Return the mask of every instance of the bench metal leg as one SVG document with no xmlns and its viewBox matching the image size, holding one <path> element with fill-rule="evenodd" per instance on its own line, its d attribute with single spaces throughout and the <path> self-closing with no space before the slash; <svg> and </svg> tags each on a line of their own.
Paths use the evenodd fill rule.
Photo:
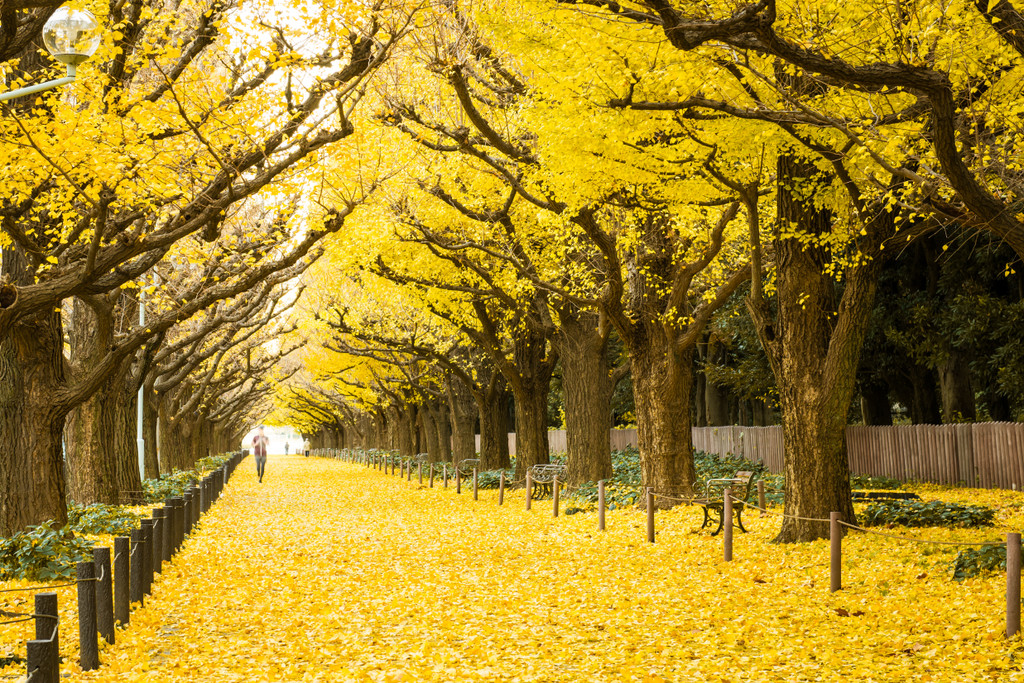
<svg viewBox="0 0 1024 683">
<path fill-rule="evenodd" d="M 747 533 L 747 530 L 743 526 L 741 518 L 743 507 L 738 507 L 736 510 L 736 518 L 737 524 L 739 528 L 743 533 Z"/>
<path fill-rule="evenodd" d="M 710 520 L 707 507 L 702 507 L 702 512 L 703 510 L 704 517 L 702 525 L 699 529 L 704 529 L 708 524 Z"/>
</svg>

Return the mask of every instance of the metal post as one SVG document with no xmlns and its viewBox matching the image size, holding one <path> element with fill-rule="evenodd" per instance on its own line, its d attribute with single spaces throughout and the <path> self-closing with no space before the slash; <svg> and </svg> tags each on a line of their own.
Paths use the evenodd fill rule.
<svg viewBox="0 0 1024 683">
<path fill-rule="evenodd" d="M 605 531 L 605 484 L 605 480 L 600 480 L 598 483 L 598 530 Z"/>
<path fill-rule="evenodd" d="M 834 511 L 830 513 L 830 592 L 835 592 L 841 590 L 842 586 L 841 575 L 842 545 L 842 531 L 840 523 L 841 513 Z"/>
<path fill-rule="evenodd" d="M 647 487 L 646 492 L 646 511 L 647 533 L 647 541 L 650 543 L 655 543 L 654 505 L 654 496 L 652 487 Z"/>
<path fill-rule="evenodd" d="M 725 561 L 732 561 L 733 557 L 733 531 L 732 518 L 733 510 L 732 491 L 730 487 L 723 490 L 723 523 L 724 527 L 723 536 L 723 557 Z"/>
<path fill-rule="evenodd" d="M 1006 575 L 1007 579 L 1006 600 L 1006 637 L 1012 637 L 1020 632 L 1021 618 L 1021 533 L 1008 533 L 1007 538 L 1007 548 Z"/>
<path fill-rule="evenodd" d="M 764 481 L 759 479 L 757 482 L 758 505 L 761 510 L 759 513 L 759 517 L 763 517 L 767 514 L 763 511 L 766 507 L 765 495 L 764 488 Z"/>
<path fill-rule="evenodd" d="M 559 483 L 557 475 L 554 475 L 552 481 L 552 489 L 553 511 L 553 517 L 558 517 L 559 513 Z"/>
<path fill-rule="evenodd" d="M 526 510 L 530 511 L 532 502 L 532 478 L 529 469 L 526 474 Z"/>
<path fill-rule="evenodd" d="M 138 462 L 141 479 L 145 479 L 145 450 L 144 427 L 144 404 L 145 399 L 144 388 L 140 385 L 137 398 L 137 448 Z M 145 295 L 144 288 L 139 287 L 139 322 L 140 328 L 145 328 Z"/>
<path fill-rule="evenodd" d="M 504 474 L 502 471 L 499 476 L 499 487 L 498 504 L 499 506 L 503 505 L 505 490 L 505 481 Z"/>
</svg>

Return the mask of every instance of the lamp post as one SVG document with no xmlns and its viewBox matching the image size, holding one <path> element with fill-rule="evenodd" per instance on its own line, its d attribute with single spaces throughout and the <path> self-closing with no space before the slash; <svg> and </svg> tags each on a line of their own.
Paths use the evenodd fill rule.
<svg viewBox="0 0 1024 683">
<path fill-rule="evenodd" d="M 85 10 L 73 10 L 61 6 L 44 25 L 42 33 L 44 45 L 54 58 L 66 65 L 67 73 L 66 77 L 52 80 L 0 94 L 0 102 L 40 92 L 71 83 L 75 80 L 76 67 L 94 54 L 100 43 L 100 36 L 97 21 L 91 13 Z"/>
</svg>

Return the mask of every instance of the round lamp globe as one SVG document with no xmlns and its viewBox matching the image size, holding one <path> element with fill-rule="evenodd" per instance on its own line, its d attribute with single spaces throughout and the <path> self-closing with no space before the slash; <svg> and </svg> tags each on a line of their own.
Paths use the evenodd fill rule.
<svg viewBox="0 0 1024 683">
<path fill-rule="evenodd" d="M 97 21 L 91 13 L 85 10 L 76 10 L 61 6 L 44 25 L 42 33 L 44 45 L 56 59 L 66 65 L 73 66 L 80 64 L 93 55 L 98 48 L 101 38 Z"/>
</svg>

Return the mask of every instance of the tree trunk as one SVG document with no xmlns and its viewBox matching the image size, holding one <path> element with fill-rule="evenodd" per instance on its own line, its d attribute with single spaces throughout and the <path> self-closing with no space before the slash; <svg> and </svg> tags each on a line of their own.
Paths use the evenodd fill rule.
<svg viewBox="0 0 1024 683">
<path fill-rule="evenodd" d="M 938 367 L 939 384 L 942 402 L 942 415 L 944 423 L 973 422 L 977 419 L 974 391 L 972 385 L 968 358 L 962 353 L 954 349 L 949 349 L 945 355 L 945 359 Z"/>
<path fill-rule="evenodd" d="M 549 448 L 547 412 L 551 378 L 555 367 L 554 353 L 548 353 L 546 336 L 528 327 L 525 331 L 518 335 L 513 342 L 514 378 L 506 376 L 515 400 L 516 447 L 515 479 L 524 478 L 528 469 L 534 465 L 549 463 Z"/>
<path fill-rule="evenodd" d="M 54 404 L 54 397 L 65 382 L 61 314 L 52 310 L 21 320 L 0 336 L 0 536 L 7 536 L 52 519 L 59 526 L 67 522 L 65 475 L 61 441 L 66 412 Z M 10 273 L 11 249 L 4 249 L 4 273 Z"/>
<path fill-rule="evenodd" d="M 562 365 L 567 452 L 567 481 L 574 485 L 610 478 L 612 474 L 611 454 L 609 433 L 612 425 L 611 414 L 611 399 L 614 388 L 606 357 L 606 338 L 598 329 L 598 317 L 596 313 L 585 312 L 581 314 L 565 311 L 560 316 L 560 327 L 554 341 L 557 345 Z"/>
<path fill-rule="evenodd" d="M 161 470 L 160 465 L 157 432 L 158 411 L 156 403 L 161 398 L 155 394 L 151 381 L 144 388 L 144 419 L 143 432 L 145 443 L 145 475 L 147 479 L 154 479 L 158 478 Z"/>
<path fill-rule="evenodd" d="M 629 343 L 629 348 L 638 430 L 638 441 L 644 485 L 653 487 L 656 493 L 672 497 L 692 496 L 695 492 L 696 473 L 694 463 L 690 416 L 690 407 L 693 378 L 692 347 L 676 350 L 674 340 L 666 336 L 664 327 L 655 321 L 647 324 L 638 324 L 636 333 Z M 672 507 L 676 502 L 666 499 L 657 499 L 656 506 L 660 508 Z"/>
<path fill-rule="evenodd" d="M 864 383 L 861 386 L 861 411 L 864 424 L 870 426 L 893 425 L 889 386 L 885 383 L 877 382 L 868 384 Z"/>
<path fill-rule="evenodd" d="M 481 445 L 480 451 L 481 469 L 487 470 L 508 468 L 511 464 L 508 441 L 509 426 L 508 411 L 509 392 L 503 378 L 499 376 L 495 380 L 493 385 L 483 396 L 483 403 L 480 408 Z"/>
<path fill-rule="evenodd" d="M 472 391 L 461 378 L 452 374 L 448 376 L 446 384 L 448 398 L 450 427 L 451 431 L 451 460 L 455 463 L 476 457 L 475 426 L 478 410 L 483 414 L 483 406 L 478 407 Z"/>
<path fill-rule="evenodd" d="M 451 461 L 452 453 L 452 437 L 451 422 L 449 418 L 449 408 L 447 402 L 440 401 L 433 404 L 434 408 L 434 420 L 437 431 L 438 445 L 438 462 L 446 462 Z M 473 429 L 471 425 L 469 431 L 472 436 Z"/>
<path fill-rule="evenodd" d="M 829 536 L 829 512 L 839 511 L 845 521 L 856 522 L 851 495 L 845 437 L 847 417 L 854 392 L 858 362 L 874 299 L 880 258 L 852 269 L 847 276 L 841 304 L 837 306 L 834 278 L 826 270 L 829 255 L 824 245 L 831 228 L 831 214 L 804 198 L 815 184 L 817 171 L 813 164 L 786 154 L 778 160 L 778 207 L 780 231 L 775 240 L 778 269 L 778 327 L 781 338 L 772 342 L 773 334 L 760 325 L 759 334 L 768 354 L 776 356 L 773 364 L 780 393 L 785 460 L 785 518 L 776 542 L 808 541 Z M 826 520 L 810 522 L 795 517 Z"/>
<path fill-rule="evenodd" d="M 429 404 L 420 407 L 419 414 L 423 429 L 423 442 L 425 446 L 425 451 L 429 462 L 438 462 L 441 460 L 439 456 L 438 427 L 436 420 L 436 408 L 432 409 Z"/>
</svg>

